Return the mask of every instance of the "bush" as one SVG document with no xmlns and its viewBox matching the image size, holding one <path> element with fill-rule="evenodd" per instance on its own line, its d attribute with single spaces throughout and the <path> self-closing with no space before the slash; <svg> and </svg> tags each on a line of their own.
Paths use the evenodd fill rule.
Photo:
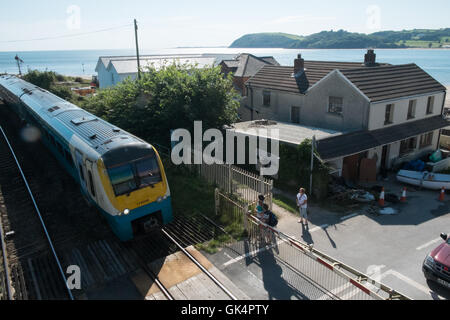
<svg viewBox="0 0 450 320">
<path fill-rule="evenodd" d="M 141 80 L 133 80 L 129 79 L 113 87 L 98 91 L 97 95 L 87 99 L 83 106 L 87 110 L 123 129 L 151 142 L 166 145 L 170 145 L 170 130 L 182 128 L 193 131 L 194 120 L 202 120 L 204 130 L 211 128 L 221 128 L 225 125 L 237 121 L 237 109 L 239 105 L 238 95 L 234 89 L 231 76 L 224 77 L 219 67 L 199 69 L 186 65 L 173 65 L 160 70 L 150 69 L 142 75 Z"/>
<path fill-rule="evenodd" d="M 54 72 L 49 71 L 41 72 L 37 70 L 30 70 L 28 73 L 23 76 L 23 79 L 33 84 L 46 90 L 50 90 L 50 88 L 56 81 L 56 73 Z"/>
<path fill-rule="evenodd" d="M 305 140 L 302 144 L 296 147 L 291 145 L 285 144 L 280 144 L 280 160 L 279 177 L 274 182 L 276 187 L 282 190 L 296 194 L 301 186 L 307 189 L 307 193 L 311 194 L 311 190 L 308 190 L 310 185 L 311 149 L 312 140 Z M 313 196 L 318 199 L 321 199 L 327 195 L 329 179 L 329 168 L 326 166 L 315 157 L 314 159 L 313 182 Z"/>
<path fill-rule="evenodd" d="M 56 95 L 65 100 L 72 101 L 72 100 L 74 97 L 73 93 L 72 92 L 69 88 L 61 86 L 51 86 L 49 91 Z"/>
<path fill-rule="evenodd" d="M 80 77 L 76 77 L 74 81 L 79 83 L 83 83 L 83 79 Z"/>
</svg>

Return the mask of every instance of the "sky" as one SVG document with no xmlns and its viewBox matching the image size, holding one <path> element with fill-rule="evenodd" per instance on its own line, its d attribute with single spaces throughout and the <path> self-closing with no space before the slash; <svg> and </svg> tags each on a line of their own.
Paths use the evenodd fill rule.
<svg viewBox="0 0 450 320">
<path fill-rule="evenodd" d="M 229 46 L 234 40 L 248 33 L 269 32 L 282 32 L 300 35 L 307 35 L 325 30 L 337 30 L 342 29 L 353 32 L 368 33 L 385 30 L 398 30 L 420 28 L 436 29 L 450 27 L 448 17 L 450 10 L 450 0 L 369 0 L 311 1 L 296 0 L 260 1 L 250 0 L 207 1 L 201 0 L 182 1 L 168 0 L 163 1 L 143 0 L 120 1 L 116 0 L 69 0 L 9 1 L 1 0 L 0 5 L 0 51 L 67 50 L 131 49 L 135 46 L 133 23 L 134 18 L 138 20 L 140 47 L 144 50 L 200 46 L 204 47 Z M 42 39 L 37 41 L 21 41 L 33 39 Z M 109 31 L 93 33 L 105 29 Z"/>
</svg>

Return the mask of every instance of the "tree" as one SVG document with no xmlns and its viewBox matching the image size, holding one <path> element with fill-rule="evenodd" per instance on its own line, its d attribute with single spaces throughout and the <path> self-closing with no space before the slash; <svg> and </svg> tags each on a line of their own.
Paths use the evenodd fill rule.
<svg viewBox="0 0 450 320">
<path fill-rule="evenodd" d="M 151 142 L 156 142 L 166 145 L 170 144 L 170 130 L 182 128 L 192 132 L 195 120 L 202 120 L 204 130 L 211 128 L 221 129 L 224 125 L 237 121 L 237 109 L 239 105 L 238 93 L 234 90 L 231 75 L 225 77 L 221 72 L 220 67 L 199 69 L 189 65 L 174 65 L 157 70 L 150 68 L 143 74 L 141 80 L 134 80 L 128 79 L 114 87 L 99 91 L 97 95 L 87 99 L 83 106 L 87 110 L 99 116 L 123 129 Z"/>
</svg>

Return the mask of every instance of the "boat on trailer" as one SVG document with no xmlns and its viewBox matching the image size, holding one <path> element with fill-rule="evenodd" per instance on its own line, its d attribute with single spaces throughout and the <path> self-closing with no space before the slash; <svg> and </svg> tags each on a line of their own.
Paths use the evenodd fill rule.
<svg viewBox="0 0 450 320">
<path fill-rule="evenodd" d="M 416 171 L 400 170 L 397 175 L 397 180 L 401 182 L 425 188 L 435 190 L 439 190 L 444 187 L 446 190 L 450 189 L 450 175 L 446 174 L 438 174 L 430 172 L 420 172 Z"/>
</svg>

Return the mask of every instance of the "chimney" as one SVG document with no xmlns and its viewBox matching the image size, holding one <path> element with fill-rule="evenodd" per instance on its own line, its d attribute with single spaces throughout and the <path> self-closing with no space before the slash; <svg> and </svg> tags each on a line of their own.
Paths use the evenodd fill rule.
<svg viewBox="0 0 450 320">
<path fill-rule="evenodd" d="M 365 66 L 370 67 L 376 66 L 376 54 L 375 54 L 373 49 L 369 49 L 367 52 L 367 54 L 365 56 L 365 60 L 364 62 Z"/>
<path fill-rule="evenodd" d="M 303 72 L 305 68 L 304 67 L 304 59 L 302 59 L 301 54 L 298 54 L 297 60 L 296 58 L 294 61 L 294 74 L 297 74 Z"/>
</svg>

